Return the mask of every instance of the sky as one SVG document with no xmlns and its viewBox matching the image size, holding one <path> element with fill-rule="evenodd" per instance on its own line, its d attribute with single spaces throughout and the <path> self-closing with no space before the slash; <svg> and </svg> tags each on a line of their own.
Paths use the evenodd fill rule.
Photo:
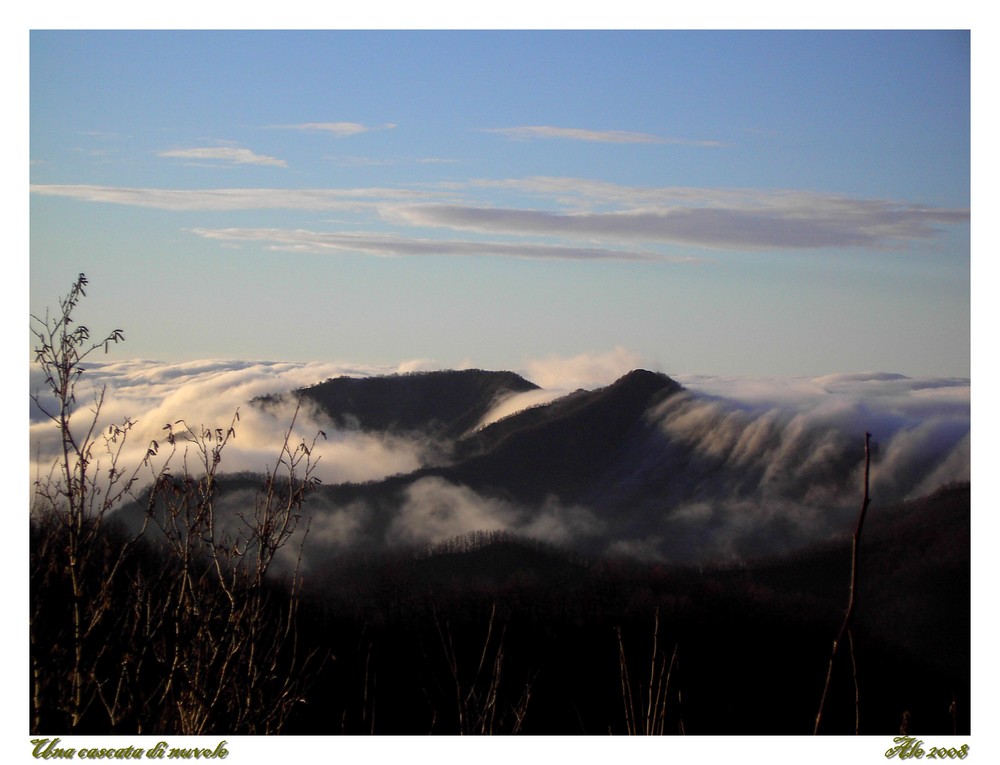
<svg viewBox="0 0 1000 765">
<path fill-rule="evenodd" d="M 546 360 L 617 356 L 668 374 L 791 376 L 879 371 L 918 376 L 970 377 L 970 33 L 963 31 L 534 31 L 235 31 L 33 31 L 30 36 L 30 310 L 42 315 L 83 271 L 91 282 L 80 316 L 96 333 L 122 328 L 127 342 L 115 354 L 167 362 L 216 359 L 351 363 L 395 369 L 474 367 L 523 370 Z"/>
</svg>

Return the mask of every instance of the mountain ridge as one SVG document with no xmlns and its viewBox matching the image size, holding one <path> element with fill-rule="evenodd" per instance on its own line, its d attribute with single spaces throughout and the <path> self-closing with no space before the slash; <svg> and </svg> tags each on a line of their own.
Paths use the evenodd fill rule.
<svg viewBox="0 0 1000 765">
<path fill-rule="evenodd" d="M 636 368 L 602 388 L 574 391 L 546 403 L 537 403 L 477 428 L 502 401 L 504 410 L 539 398 L 516 396 L 541 389 L 515 373 L 477 370 L 426 372 L 373 378 L 337 378 L 292 393 L 313 402 L 335 422 L 407 439 L 423 455 L 415 468 L 363 482 L 326 480 L 313 499 L 335 549 L 358 545 L 375 549 L 407 542 L 425 543 L 472 530 L 505 530 L 549 541 L 570 540 L 582 553 L 634 555 L 640 559 L 695 563 L 781 553 L 842 532 L 852 524 L 862 457 L 849 420 L 842 425 L 824 416 L 804 417 L 800 411 L 753 410 L 734 401 L 690 391 L 665 374 Z M 897 502 L 911 495 L 925 474 L 925 462 L 905 473 L 880 470 L 877 447 L 874 491 L 882 502 Z"/>
<path fill-rule="evenodd" d="M 495 404 L 508 396 L 539 389 L 537 385 L 512 372 L 470 369 L 466 370 L 446 370 L 365 377 L 342 376 L 292 391 L 289 395 L 313 404 L 338 427 L 374 432 L 402 433 L 421 432 L 443 439 L 456 439 L 475 427 Z M 253 399 L 251 405 L 268 406 L 282 400 L 282 396 L 274 394 Z"/>
<path fill-rule="evenodd" d="M 580 488 L 587 484 L 624 450 L 631 434 L 648 429 L 642 418 L 645 412 L 668 396 L 681 391 L 682 387 L 666 375 L 635 369 L 608 386 L 589 391 L 579 391 L 545 405 L 526 410 L 488 427 L 468 439 L 459 452 L 461 459 L 449 472 L 460 483 L 479 488 L 495 488 L 503 486 L 520 500 L 539 501 L 549 494 L 555 494 L 566 501 L 581 498 Z"/>
</svg>

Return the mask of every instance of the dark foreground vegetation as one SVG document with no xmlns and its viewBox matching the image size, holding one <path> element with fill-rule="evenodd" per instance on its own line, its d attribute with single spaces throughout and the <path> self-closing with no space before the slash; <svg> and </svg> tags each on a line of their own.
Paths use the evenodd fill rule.
<svg viewBox="0 0 1000 765">
<path fill-rule="evenodd" d="M 237 520 L 219 518 L 222 453 L 234 430 L 205 430 L 173 422 L 132 473 L 117 463 L 130 423 L 99 432 L 70 426 L 81 362 L 89 353 L 121 339 L 119 330 L 96 342 L 70 318 L 87 282 L 81 275 L 54 318 L 34 319 L 38 361 L 48 377 L 48 397 L 34 400 L 59 430 L 63 449 L 50 475 L 39 477 L 30 528 L 30 698 L 32 734 L 508 734 L 805 734 L 814 732 L 833 641 L 843 623 L 851 565 L 851 539 L 832 540 L 789 555 L 720 566 L 680 567 L 587 556 L 503 533 L 476 532 L 429 548 L 398 548 L 322 561 L 301 572 L 292 545 L 313 482 L 309 443 L 286 443 Z M 835 661 L 817 732 L 828 734 L 968 734 L 970 687 L 969 485 L 964 483 L 897 507 L 873 507 L 860 549 L 858 587 L 847 649 Z M 120 513 L 126 500 L 140 515 Z"/>
<path fill-rule="evenodd" d="M 49 571 L 47 579 L 33 582 L 33 732 L 277 732 L 311 734 L 447 734 L 470 733 L 591 734 L 645 732 L 704 734 L 800 734 L 811 733 L 831 648 L 843 611 L 849 540 L 825 544 L 790 557 L 728 567 L 676 568 L 619 560 L 593 560 L 500 533 L 477 533 L 428 550 L 404 550 L 339 562 L 309 576 L 306 587 L 292 596 L 278 584 L 241 594 L 254 603 L 253 623 L 244 623 L 208 571 L 198 574 L 200 612 L 180 613 L 182 568 L 162 547 L 145 541 L 118 555 L 127 540 L 109 526 L 102 536 L 102 572 L 112 560 L 119 566 L 111 591 L 92 594 L 105 598 L 111 613 L 84 641 L 99 696 L 119 695 L 115 717 L 97 697 L 73 726 L 62 681 L 73 664 L 64 641 L 70 634 L 71 581 L 43 558 L 49 529 L 33 528 L 33 569 Z M 969 732 L 969 490 L 966 484 L 887 512 L 872 524 L 862 558 L 865 573 L 853 639 L 859 701 L 847 656 L 835 669 L 821 733 L 854 733 L 857 713 L 862 734 Z M 253 648 L 268 663 L 253 675 Z M 180 667 L 170 664 L 181 640 Z"/>
<path fill-rule="evenodd" d="M 421 555 L 394 555 L 331 569 L 308 607 L 309 626 L 328 641 L 338 659 L 325 667 L 308 706 L 290 728 L 309 733 L 409 733 L 512 732 L 550 734 L 620 734 L 649 731 L 696 734 L 811 734 L 834 636 L 842 618 L 849 567 L 849 539 L 819 546 L 792 557 L 727 568 L 681 569 L 617 560 L 594 561 L 505 536 L 480 534 Z M 820 732 L 838 734 L 858 732 L 864 734 L 969 732 L 969 651 L 968 486 L 958 486 L 883 514 L 860 561 L 865 572 L 853 638 L 859 701 L 847 655 L 835 670 Z"/>
</svg>

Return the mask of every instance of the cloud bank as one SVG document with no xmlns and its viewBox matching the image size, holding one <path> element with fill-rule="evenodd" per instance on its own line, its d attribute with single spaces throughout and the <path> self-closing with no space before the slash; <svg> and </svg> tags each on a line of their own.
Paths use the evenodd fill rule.
<svg viewBox="0 0 1000 765">
<path fill-rule="evenodd" d="M 426 476 L 340 502 L 319 491 L 307 503 L 313 561 L 333 551 L 438 542 L 476 530 L 503 530 L 596 553 L 626 554 L 652 560 L 693 563 L 776 553 L 850 530 L 860 497 L 864 432 L 873 433 L 872 513 L 904 499 L 921 497 L 948 483 L 970 480 L 970 388 L 968 380 L 865 373 L 806 378 L 762 379 L 676 376 L 687 389 L 647 412 L 648 432 L 611 460 L 610 472 L 589 498 L 568 501 L 551 494 L 538 504 L 524 505 L 507 496 L 480 493 L 439 476 Z M 106 385 L 100 428 L 129 418 L 135 422 L 122 462 L 138 466 L 152 440 L 159 440 L 164 458 L 164 425 L 183 419 L 194 428 L 228 428 L 237 409 L 236 435 L 223 452 L 223 472 L 263 471 L 273 465 L 294 413 L 290 403 L 264 408 L 248 406 L 249 399 L 311 385 L 338 375 L 364 376 L 428 368 L 429 363 L 418 359 L 388 369 L 346 364 L 203 360 L 176 364 L 135 360 L 88 364 L 78 392 L 81 420 L 86 420 L 93 392 Z M 337 429 L 319 412 L 299 411 L 291 442 L 309 441 L 322 429 L 328 437 L 316 443 L 317 475 L 325 485 L 374 481 L 441 463 L 447 451 L 426 439 Z M 606 385 L 643 361 L 624 348 L 608 352 L 525 361 L 523 375 L 545 387 L 498 402 L 483 424 L 574 390 Z M 57 430 L 34 406 L 30 424 L 32 476 L 49 466 L 60 450 Z M 32 387 L 43 385 L 38 369 L 32 369 Z M 174 472 L 180 470 L 182 455 L 174 455 Z M 99 457 L 96 468 L 108 467 L 107 457 Z M 234 507 L 246 498 L 229 497 Z"/>
<path fill-rule="evenodd" d="M 396 368 L 378 368 L 332 363 L 293 363 L 208 360 L 178 363 L 135 361 L 89 363 L 77 391 L 79 406 L 76 420 L 81 426 L 88 420 L 94 397 L 105 385 L 107 390 L 101 412 L 100 429 L 123 422 L 127 418 L 135 421 L 122 462 L 133 467 L 140 464 L 147 448 L 154 439 L 165 448 L 165 425 L 183 419 L 191 428 L 228 429 L 238 409 L 235 437 L 225 449 L 223 467 L 226 472 L 264 471 L 274 464 L 295 412 L 292 404 L 264 409 L 247 405 L 254 397 L 285 392 L 341 375 L 363 376 L 396 372 Z M 317 461 L 316 476 L 326 483 L 376 480 L 392 474 L 415 470 L 431 458 L 431 445 L 410 439 L 338 430 L 315 411 L 299 411 L 292 435 L 292 445 L 311 440 L 323 429 L 328 438 L 319 440 L 314 455 Z M 32 405 L 30 432 L 34 479 L 36 462 L 43 470 L 59 452 L 59 437 L 54 425 Z M 43 390 L 43 380 L 36 366 L 31 369 L 31 390 Z M 158 466 L 168 451 L 162 447 Z"/>
<path fill-rule="evenodd" d="M 666 401 L 649 415 L 659 432 L 667 438 L 671 449 L 658 455 L 664 464 L 673 465 L 680 476 L 671 503 L 672 511 L 644 528 L 642 533 L 619 540 L 626 548 L 643 549 L 650 558 L 693 561 L 702 558 L 744 558 L 775 553 L 849 530 L 855 520 L 863 485 L 864 433 L 872 433 L 873 460 L 871 477 L 872 513 L 903 501 L 922 497 L 949 483 L 971 480 L 970 388 L 968 379 L 921 379 L 881 373 L 794 379 L 678 378 L 690 390 Z"/>
</svg>

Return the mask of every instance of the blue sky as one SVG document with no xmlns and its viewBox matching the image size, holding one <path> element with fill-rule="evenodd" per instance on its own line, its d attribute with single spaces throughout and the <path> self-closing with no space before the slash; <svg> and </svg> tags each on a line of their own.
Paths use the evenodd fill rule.
<svg viewBox="0 0 1000 765">
<path fill-rule="evenodd" d="M 534 359 L 621 353 L 667 373 L 727 375 L 815 375 L 873 370 L 915 375 L 970 376 L 970 37 L 966 32 L 39 32 L 30 37 L 30 309 L 43 312 L 82 270 L 92 281 L 82 318 L 96 331 L 122 327 L 127 341 L 116 354 L 169 361 L 236 358 L 523 369 Z"/>
</svg>

